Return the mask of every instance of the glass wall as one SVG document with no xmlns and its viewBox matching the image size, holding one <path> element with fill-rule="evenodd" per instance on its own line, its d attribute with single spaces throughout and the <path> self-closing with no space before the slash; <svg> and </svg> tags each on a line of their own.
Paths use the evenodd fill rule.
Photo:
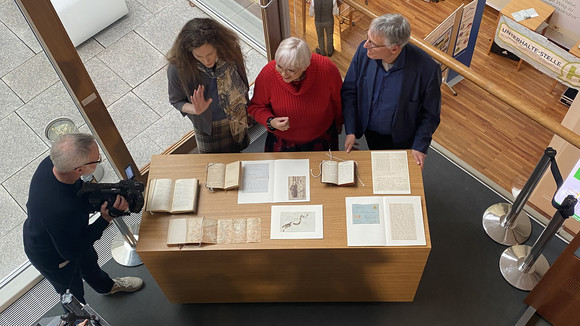
<svg viewBox="0 0 580 326">
<path fill-rule="evenodd" d="M 210 12 L 219 17 L 223 20 L 229 22 L 230 26 L 236 29 L 245 36 L 259 48 L 265 49 L 265 44 L 263 27 L 259 0 L 222 0 L 218 1 L 212 0 L 195 0 L 194 2 L 200 6 L 205 11 Z"/>
<path fill-rule="evenodd" d="M 183 116 L 168 103 L 166 70 L 167 64 L 165 56 L 183 25 L 194 17 L 209 17 L 201 8 L 181 0 L 142 2 L 127 0 L 128 14 L 80 44 L 76 49 L 124 141 L 139 169 L 147 165 L 152 155 L 159 154 L 174 144 L 192 129 L 191 121 Z M 38 163 L 48 155 L 50 142 L 44 135 L 45 126 L 55 118 L 64 117 L 71 119 L 81 132 L 90 132 L 89 128 L 14 1 L 0 1 L 0 47 L 3 56 L 0 62 L 0 130 L 4 136 L 0 146 L 0 184 L 0 204 L 3 208 L 0 218 L 0 280 L 4 280 L 27 261 L 22 244 L 22 225 L 26 217 L 26 205 L 30 181 Z M 263 47 L 264 41 L 259 5 L 251 1 L 237 1 L 236 19 Z M 258 52 L 244 42 L 243 46 L 250 83 L 267 61 L 262 50 Z M 119 179 L 102 152 L 104 176 L 101 182 L 115 182 Z"/>
</svg>

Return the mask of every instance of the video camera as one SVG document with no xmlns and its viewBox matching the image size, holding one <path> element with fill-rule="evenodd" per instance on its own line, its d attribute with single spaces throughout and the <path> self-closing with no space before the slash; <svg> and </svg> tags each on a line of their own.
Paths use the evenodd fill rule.
<svg viewBox="0 0 580 326">
<path fill-rule="evenodd" d="M 101 206 L 106 200 L 108 203 L 109 215 L 112 217 L 118 217 L 128 215 L 132 212 L 137 213 L 142 210 L 144 203 L 144 199 L 143 192 L 145 188 L 144 184 L 134 179 L 134 173 L 130 164 L 125 170 L 128 179 L 119 181 L 118 183 L 97 183 L 85 182 L 77 195 L 79 197 L 88 196 L 88 200 L 91 210 L 95 212 L 100 211 Z M 113 207 L 117 195 L 121 195 L 129 204 L 129 212 L 119 210 Z"/>
</svg>

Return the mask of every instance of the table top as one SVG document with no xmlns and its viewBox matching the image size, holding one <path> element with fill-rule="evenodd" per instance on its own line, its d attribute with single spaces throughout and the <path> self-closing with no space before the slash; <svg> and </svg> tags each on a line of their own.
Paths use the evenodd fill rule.
<svg viewBox="0 0 580 326">
<path fill-rule="evenodd" d="M 580 47 L 580 41 L 579 41 L 568 51 L 572 54 L 578 57 L 580 57 L 580 50 L 579 45 Z"/>
<path fill-rule="evenodd" d="M 512 13 L 517 12 L 521 10 L 527 9 L 534 8 L 538 15 L 539 16 L 519 21 L 518 23 L 535 32 L 543 22 L 547 21 L 550 16 L 554 13 L 555 9 L 554 7 L 539 0 L 512 0 L 501 10 L 501 14 L 510 18 L 513 19 Z"/>
<path fill-rule="evenodd" d="M 260 243 L 205 245 L 201 247 L 187 246 L 181 249 L 166 246 L 168 224 L 173 215 L 160 213 L 153 214 L 143 211 L 137 248 L 137 252 L 153 251 L 206 250 L 245 250 L 268 249 L 338 249 L 347 248 L 345 197 L 364 196 L 385 196 L 373 194 L 370 151 L 353 151 L 349 153 L 343 152 L 333 152 L 335 158 L 357 161 L 359 175 L 366 188 L 358 180 L 355 186 L 339 186 L 324 184 L 318 179 L 310 176 L 310 202 L 291 203 L 237 204 L 238 190 L 211 192 L 204 187 L 206 165 L 211 162 L 224 162 L 287 159 L 309 159 L 310 167 L 314 175 L 318 174 L 320 161 L 329 159 L 326 152 L 269 153 L 191 154 L 157 155 L 152 157 L 149 174 L 149 180 L 157 178 L 198 178 L 200 186 L 197 214 L 180 214 L 173 217 L 202 216 L 210 218 L 261 217 L 262 238 Z M 271 205 L 294 205 L 323 205 L 323 227 L 324 239 L 270 240 Z M 421 169 L 414 161 L 410 149 L 407 154 L 411 187 L 411 196 L 420 196 L 427 246 L 412 246 L 419 248 L 431 248 Z M 402 247 L 387 247 L 396 250 Z"/>
</svg>

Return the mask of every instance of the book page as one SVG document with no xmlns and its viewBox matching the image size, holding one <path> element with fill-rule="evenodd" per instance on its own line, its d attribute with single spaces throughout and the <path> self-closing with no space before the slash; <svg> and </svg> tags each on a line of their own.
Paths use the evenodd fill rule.
<svg viewBox="0 0 580 326">
<path fill-rule="evenodd" d="M 387 245 L 392 246 L 426 245 L 425 233 L 424 228 L 421 201 L 420 196 L 391 196 L 384 197 L 386 237 Z"/>
<path fill-rule="evenodd" d="M 194 178 L 189 179 L 179 179 L 174 182 L 173 201 L 172 200 L 171 213 L 184 212 L 193 212 L 196 210 L 196 206 L 198 187 L 198 180 Z"/>
<path fill-rule="evenodd" d="M 246 230 L 247 238 L 247 242 L 251 243 L 256 242 L 260 242 L 261 240 L 261 219 L 256 217 L 252 218 L 248 218 L 247 221 L 247 232 Z"/>
<path fill-rule="evenodd" d="M 171 203 L 173 188 L 173 180 L 169 179 L 154 179 L 150 181 L 150 185 L 151 189 L 148 200 L 148 211 L 159 212 L 169 212 L 171 208 Z"/>
<path fill-rule="evenodd" d="M 293 205 L 291 206 L 271 206 L 271 220 L 270 239 L 323 239 L 323 205 Z"/>
<path fill-rule="evenodd" d="M 373 194 L 411 194 L 407 155 L 407 151 L 372 151 L 371 153 L 373 185 Z"/>
<path fill-rule="evenodd" d="M 191 217 L 186 219 L 187 223 L 186 224 L 186 236 L 185 243 L 190 244 L 201 244 L 202 240 L 202 224 L 205 217 Z"/>
<path fill-rule="evenodd" d="M 206 183 L 206 187 L 220 189 L 224 189 L 225 169 L 225 164 L 221 163 L 213 162 L 215 163 L 209 163 L 207 167 Z"/>
<path fill-rule="evenodd" d="M 178 245 L 186 243 L 187 233 L 187 218 L 174 218 L 169 221 L 167 241 L 167 245 Z"/>
<path fill-rule="evenodd" d="M 382 197 L 346 197 L 347 240 L 348 246 L 385 246 L 386 242 L 383 201 Z"/>
<path fill-rule="evenodd" d="M 217 243 L 220 244 L 240 243 L 253 242 L 261 242 L 261 218 L 249 218 L 245 219 L 241 219 L 219 219 L 217 226 Z"/>
<path fill-rule="evenodd" d="M 310 184 L 309 161 L 308 159 L 280 159 L 274 161 L 273 188 L 273 202 L 310 202 Z"/>
<path fill-rule="evenodd" d="M 257 203 L 268 203 L 272 202 L 273 192 L 273 180 L 271 177 L 274 173 L 274 161 L 241 161 L 242 171 L 241 187 L 238 191 L 238 204 Z"/>
<path fill-rule="evenodd" d="M 247 220 L 245 219 L 233 219 L 233 224 L 232 222 L 233 230 L 231 243 L 245 243 L 247 239 Z"/>
<path fill-rule="evenodd" d="M 241 166 L 240 161 L 236 161 L 228 164 L 225 166 L 224 189 L 229 189 L 239 187 L 239 182 Z"/>
<path fill-rule="evenodd" d="M 323 161 L 321 168 L 322 169 L 321 178 L 321 182 L 326 183 L 338 184 L 338 162 L 334 161 Z"/>
<path fill-rule="evenodd" d="M 345 161 L 338 163 L 338 168 L 337 175 L 338 173 L 337 181 L 338 185 L 348 184 L 352 184 L 356 181 L 354 181 L 355 175 L 355 162 L 351 160 L 347 161 Z"/>
</svg>

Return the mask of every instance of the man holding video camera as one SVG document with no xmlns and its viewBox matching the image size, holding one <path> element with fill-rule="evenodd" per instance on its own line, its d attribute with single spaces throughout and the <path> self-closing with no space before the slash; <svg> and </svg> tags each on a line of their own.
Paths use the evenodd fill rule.
<svg viewBox="0 0 580 326">
<path fill-rule="evenodd" d="M 54 287 L 59 294 L 64 294 L 67 289 L 82 303 L 86 303 L 84 298 L 83 279 L 97 292 L 103 294 L 112 294 L 118 292 L 132 292 L 141 288 L 143 281 L 136 277 L 126 277 L 111 279 L 108 274 L 101 269 L 97 263 L 98 257 L 93 245 L 100 237 L 113 218 L 109 213 L 108 203 L 104 202 L 100 208 L 100 217 L 89 225 L 90 206 L 87 198 L 76 196 L 83 184 L 81 176 L 93 173 L 101 159 L 96 141 L 91 134 L 75 133 L 63 135 L 57 139 L 51 148 L 50 155 L 40 163 L 31 181 L 27 206 L 28 217 L 24 223 L 23 238 L 25 251 L 31 263 Z M 128 204 L 125 198 L 117 194 L 113 207 L 121 211 L 127 210 Z"/>
</svg>

